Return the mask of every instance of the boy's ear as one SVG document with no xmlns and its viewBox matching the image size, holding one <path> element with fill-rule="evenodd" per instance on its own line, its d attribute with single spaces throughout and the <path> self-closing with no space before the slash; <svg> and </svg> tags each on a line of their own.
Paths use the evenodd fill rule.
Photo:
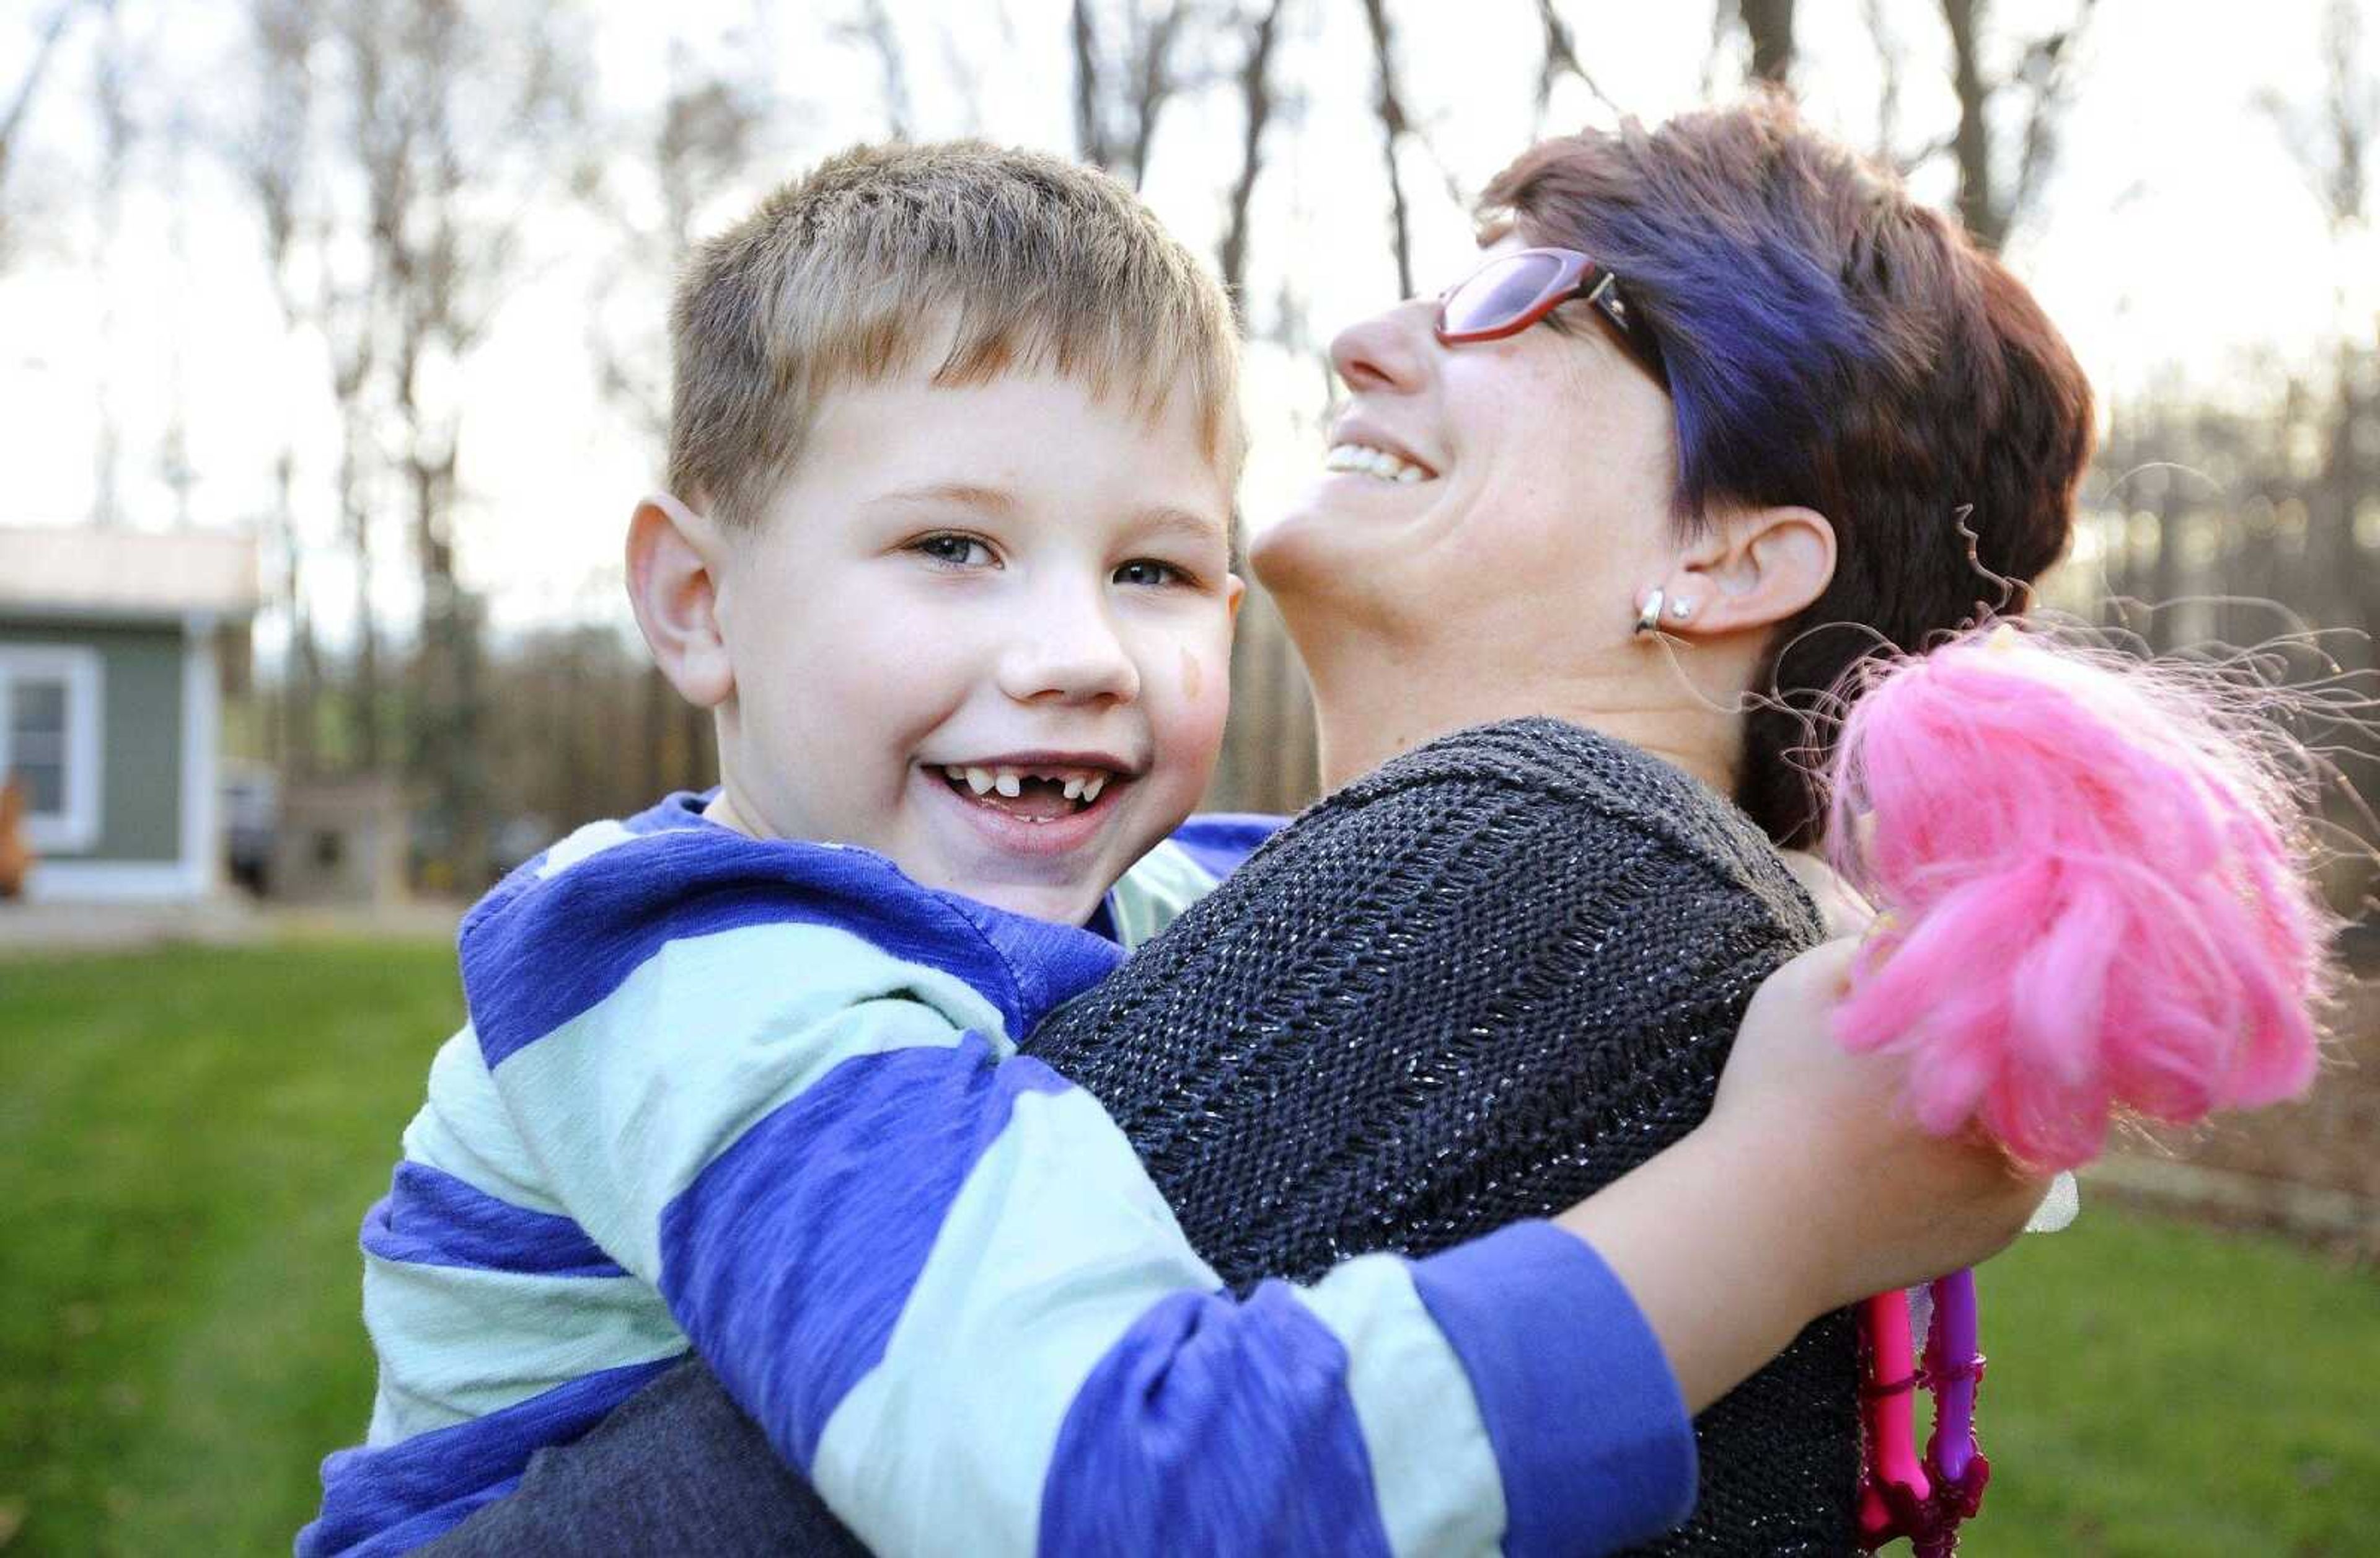
<svg viewBox="0 0 2380 1558">
<path fill-rule="evenodd" d="M 1830 521 L 1813 509 L 1790 505 L 1740 512 L 1716 520 L 1708 533 L 1683 554 L 1667 590 L 1670 601 L 1690 606 L 1688 616 L 1664 618 L 1662 630 L 1683 638 L 1766 629 L 1789 620 L 1817 600 L 1831 580 L 1836 564 L 1836 536 Z"/>
<path fill-rule="evenodd" d="M 726 542 L 715 524 L 668 493 L 656 493 L 638 503 L 628 528 L 625 554 L 626 587 L 636 619 L 658 666 L 679 693 L 699 708 L 716 708 L 735 690 L 734 674 L 718 612 L 718 568 Z"/>
<path fill-rule="evenodd" d="M 1227 575 L 1227 611 L 1232 624 L 1236 627 L 1236 619 L 1245 598 L 1246 587 L 1245 579 L 1236 573 Z"/>
</svg>

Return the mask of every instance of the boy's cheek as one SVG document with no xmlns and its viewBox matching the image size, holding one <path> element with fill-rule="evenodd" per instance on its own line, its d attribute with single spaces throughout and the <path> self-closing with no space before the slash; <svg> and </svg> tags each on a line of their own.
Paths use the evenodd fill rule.
<svg viewBox="0 0 2380 1558">
<path fill-rule="evenodd" d="M 1230 634 L 1217 634 L 1210 642 L 1182 645 L 1179 650 L 1176 683 L 1183 716 L 1213 739 L 1220 740 L 1220 728 L 1227 713 L 1230 695 Z"/>
</svg>

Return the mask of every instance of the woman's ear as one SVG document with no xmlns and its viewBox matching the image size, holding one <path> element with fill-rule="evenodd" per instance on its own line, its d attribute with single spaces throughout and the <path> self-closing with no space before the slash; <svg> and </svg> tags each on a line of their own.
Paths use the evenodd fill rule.
<svg viewBox="0 0 2380 1558">
<path fill-rule="evenodd" d="M 1818 599 L 1831 580 L 1836 564 L 1836 537 L 1831 522 L 1816 511 L 1799 505 L 1742 511 L 1714 520 L 1709 533 L 1682 555 L 1667 589 L 1670 609 L 1663 629 L 1683 637 L 1767 630 L 1792 618 Z"/>
<path fill-rule="evenodd" d="M 668 493 L 658 493 L 640 501 L 630 521 L 625 550 L 626 587 L 636 619 L 656 663 L 681 696 L 699 708 L 715 708 L 732 694 L 735 682 L 720 612 L 717 572 L 726 542 L 713 523 Z"/>
</svg>

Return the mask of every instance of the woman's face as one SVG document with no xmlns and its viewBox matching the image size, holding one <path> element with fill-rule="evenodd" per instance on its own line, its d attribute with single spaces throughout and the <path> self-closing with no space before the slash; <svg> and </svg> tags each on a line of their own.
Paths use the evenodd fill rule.
<svg viewBox="0 0 2380 1558">
<path fill-rule="evenodd" d="M 1301 639 L 1332 631 L 1335 618 L 1399 635 L 1460 621 L 1467 638 L 1552 654 L 1627 639 L 1640 590 L 1661 579 L 1675 551 L 1670 510 L 1677 459 L 1670 399 L 1579 301 L 1564 305 L 1555 318 L 1500 341 L 1448 347 L 1435 338 L 1436 302 L 1415 298 L 1348 328 L 1332 342 L 1332 360 L 1347 396 L 1331 427 L 1326 473 L 1293 511 L 1257 538 L 1252 559 L 1260 577 L 1293 614 Z M 1516 234 L 1488 250 L 1526 247 Z"/>
</svg>

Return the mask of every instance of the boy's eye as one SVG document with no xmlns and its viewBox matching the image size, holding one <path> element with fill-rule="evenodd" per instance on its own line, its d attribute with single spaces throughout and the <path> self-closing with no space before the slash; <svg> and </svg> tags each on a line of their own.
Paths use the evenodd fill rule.
<svg viewBox="0 0 2380 1558">
<path fill-rule="evenodd" d="M 1136 587 L 1154 588 L 1188 582 L 1189 576 L 1178 566 L 1155 559 L 1144 558 L 1130 561 L 1118 567 L 1113 577 L 1115 582 Z"/>
<path fill-rule="evenodd" d="M 989 545 L 977 538 L 957 534 L 938 534 L 922 538 L 911 543 L 908 549 L 941 565 L 956 567 L 981 566 L 993 560 Z"/>
</svg>

